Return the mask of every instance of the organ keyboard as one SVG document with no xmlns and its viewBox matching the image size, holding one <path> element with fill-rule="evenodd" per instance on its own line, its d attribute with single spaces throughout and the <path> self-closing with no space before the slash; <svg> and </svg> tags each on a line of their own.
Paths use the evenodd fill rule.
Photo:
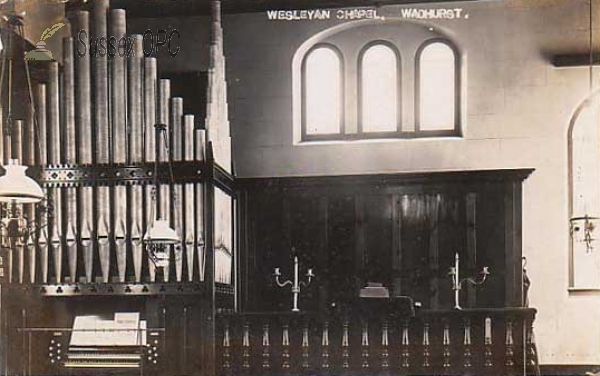
<svg viewBox="0 0 600 376">
<path fill-rule="evenodd" d="M 52 363 L 67 368 L 136 368 L 144 367 L 144 364 L 157 365 L 159 356 L 160 334 L 159 330 L 147 330 L 145 320 L 140 320 L 138 312 L 128 312 L 126 313 L 115 313 L 114 319 L 97 316 L 77 316 L 74 321 L 66 353 L 64 352 L 61 340 L 64 336 L 60 333 L 55 333 L 49 344 L 49 358 Z"/>
<path fill-rule="evenodd" d="M 131 347 L 121 346 L 114 346 L 110 347 L 69 347 L 64 366 L 68 368 L 140 368 L 142 361 L 142 349 L 138 346 Z"/>
</svg>

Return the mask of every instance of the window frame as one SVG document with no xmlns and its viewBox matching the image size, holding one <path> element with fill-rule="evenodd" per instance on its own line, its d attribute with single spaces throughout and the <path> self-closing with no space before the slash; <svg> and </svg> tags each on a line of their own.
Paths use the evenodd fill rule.
<svg viewBox="0 0 600 376">
<path fill-rule="evenodd" d="M 415 67 L 414 83 L 415 87 L 414 108 L 415 129 L 413 137 L 425 138 L 426 137 L 452 137 L 450 136 L 463 137 L 461 121 L 462 117 L 462 95 L 460 83 L 462 79 L 461 74 L 462 69 L 460 52 L 456 46 L 449 40 L 444 38 L 436 37 L 424 41 L 416 50 L 414 59 Z M 442 43 L 451 49 L 454 55 L 454 92 L 455 98 L 454 109 L 454 129 L 442 130 L 420 130 L 420 121 L 421 99 L 420 93 L 421 59 L 423 51 L 429 46 L 435 43 Z"/>
<path fill-rule="evenodd" d="M 386 138 L 391 138 L 402 137 L 403 133 L 403 108 L 402 104 L 403 100 L 402 89 L 402 85 L 403 81 L 402 76 L 402 58 L 400 52 L 395 44 L 386 40 L 379 39 L 368 42 L 360 49 L 357 60 L 357 132 L 355 137 L 359 139 Z M 364 56 L 369 49 L 379 45 L 387 47 L 395 54 L 396 62 L 396 103 L 397 107 L 396 116 L 396 131 L 363 131 L 363 86 L 362 82 L 363 74 L 363 62 Z"/>
<path fill-rule="evenodd" d="M 336 46 L 330 43 L 317 43 L 308 50 L 304 55 L 302 59 L 301 70 L 301 141 L 340 140 L 345 136 L 346 123 L 345 98 L 346 100 L 345 86 L 345 64 L 344 57 L 340 49 Z M 307 104 L 306 95 L 307 97 L 306 86 L 307 70 L 306 63 L 311 53 L 320 48 L 326 48 L 335 53 L 338 58 L 340 65 L 339 74 L 340 90 L 340 121 L 338 133 L 316 134 L 308 134 L 307 129 Z"/>
</svg>

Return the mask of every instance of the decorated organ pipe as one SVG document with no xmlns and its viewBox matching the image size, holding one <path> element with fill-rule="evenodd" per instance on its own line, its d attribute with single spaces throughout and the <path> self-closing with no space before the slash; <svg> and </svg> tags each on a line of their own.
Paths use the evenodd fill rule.
<svg viewBox="0 0 600 376">
<path fill-rule="evenodd" d="M 110 107 L 109 105 L 111 123 L 109 129 L 113 130 L 109 134 L 112 151 L 113 162 L 117 164 L 125 164 L 127 157 L 127 143 L 125 79 L 126 60 L 124 55 L 119 55 L 119 45 L 126 33 L 126 15 L 124 9 L 112 9 L 110 13 L 110 35 L 115 37 L 117 42 L 115 46 L 114 56 L 109 59 L 110 71 Z M 114 252 L 109 253 L 109 268 L 116 266 L 116 271 L 112 270 L 109 274 L 116 274 L 118 282 L 125 282 L 125 269 L 127 261 L 126 231 L 127 191 L 126 186 L 118 185 L 113 188 L 112 193 L 114 212 L 111 217 L 112 221 L 110 231 L 114 237 Z"/>
<path fill-rule="evenodd" d="M 188 281 L 193 281 L 194 275 L 193 275 L 196 246 L 195 244 L 196 238 L 196 222 L 199 216 L 196 213 L 194 187 L 194 183 L 186 183 L 184 187 L 184 194 L 182 202 L 183 208 L 185 215 L 185 230 L 183 234 L 183 245 L 185 253 L 187 265 L 187 277 Z M 194 160 L 194 142 L 193 138 L 184 138 L 187 136 L 194 135 L 195 131 L 194 126 L 194 115 L 184 115 L 183 120 L 183 130 L 184 160 L 190 161 Z"/>
<path fill-rule="evenodd" d="M 75 92 L 77 100 L 76 113 L 76 119 L 78 127 L 77 161 L 78 165 L 91 165 L 93 161 L 93 147 L 92 111 L 91 106 L 92 102 L 90 57 L 87 53 L 82 55 L 78 54 L 75 60 L 76 82 Z M 93 282 L 93 225 L 94 221 L 93 212 L 93 202 L 94 192 L 92 187 L 84 186 L 79 188 L 78 197 L 78 225 L 77 229 L 79 242 L 78 261 L 81 266 L 80 270 L 84 274 L 78 279 L 88 282 Z M 76 11 L 75 16 L 75 30 L 90 30 L 89 11 Z"/>
<path fill-rule="evenodd" d="M 134 42 L 133 48 L 134 54 L 128 57 L 127 66 L 128 88 L 127 99 L 127 114 L 130 154 L 127 162 L 137 164 L 142 163 L 144 159 L 144 148 L 143 93 L 143 58 L 142 39 L 141 35 L 133 35 L 132 38 Z M 142 240 L 144 224 L 143 199 L 144 189 L 140 186 L 132 186 L 129 198 L 131 217 L 127 224 L 129 236 L 133 268 L 133 273 L 135 282 L 141 282 L 141 278 L 143 257 L 143 247 Z"/>
<path fill-rule="evenodd" d="M 170 119 L 169 123 L 172 128 L 171 136 L 172 161 L 179 162 L 183 160 L 183 152 L 182 148 L 183 142 L 183 125 L 182 121 L 183 111 L 183 99 L 179 97 L 175 97 L 171 99 Z M 173 203 L 173 222 L 174 228 L 178 230 L 179 235 L 184 243 L 183 213 L 185 209 L 183 206 L 184 202 L 183 195 L 183 185 L 177 184 L 172 187 L 175 200 Z M 183 263 L 185 256 L 185 252 L 177 252 L 180 257 L 175 257 L 175 275 L 177 282 L 181 282 L 183 275 Z M 183 251 L 183 244 L 181 248 Z"/>
<path fill-rule="evenodd" d="M 172 129 L 169 123 L 170 79 L 160 79 L 158 89 L 158 100 L 157 123 L 166 125 L 166 132 L 162 133 L 163 138 L 160 140 L 155 140 L 156 153 L 156 157 L 159 162 L 166 162 L 171 160 L 172 149 L 170 146 L 172 139 L 170 136 Z M 173 226 L 173 221 L 171 209 L 171 188 L 169 184 L 161 184 L 157 193 L 157 201 L 159 204 L 158 213 L 160 218 L 167 220 Z M 163 272 L 163 278 L 164 282 L 169 282 L 170 270 L 168 269 Z M 172 248 L 169 252 L 172 252 Z"/>
<path fill-rule="evenodd" d="M 111 162 L 110 134 L 108 100 L 108 64 L 106 54 L 96 53 L 93 59 L 92 69 L 94 101 L 94 122 L 96 138 L 96 164 L 107 164 Z M 100 271 L 99 276 L 101 281 L 105 283 L 109 282 L 110 252 L 110 229 L 109 224 L 110 214 L 109 186 L 99 186 L 96 190 L 96 197 L 95 210 L 96 214 L 94 230 L 97 245 Z M 107 13 L 110 5 L 108 0 L 95 1 L 93 9 L 92 37 L 99 38 L 107 36 Z"/>
<path fill-rule="evenodd" d="M 214 169 L 207 139 L 207 130 L 196 128 L 194 115 L 184 114 L 184 98 L 173 96 L 170 79 L 158 77 L 157 58 L 144 56 L 142 35 L 127 35 L 126 12 L 120 9 L 110 9 L 108 0 L 97 0 L 89 10 L 72 10 L 68 17 L 73 35 L 62 39 L 62 65 L 54 61 L 43 64 L 48 77 L 33 86 L 33 105 L 24 120 L 14 120 L 9 137 L 4 137 L 0 153 L 4 163 L 10 156 L 29 166 L 41 166 L 41 182 L 46 196 L 45 207 L 23 206 L 25 218 L 37 218 L 38 229 L 9 254 L 9 278 L 12 283 L 63 284 L 76 283 L 99 283 L 194 282 L 203 281 L 207 248 L 206 229 L 215 206 L 206 204 L 213 174 L 206 173 L 208 168 Z M 170 246 L 168 266 L 159 275 L 157 265 L 148 256 L 144 236 L 156 219 L 165 219 L 180 237 L 180 245 Z M 224 92 L 222 71 L 213 76 L 211 125 L 227 118 L 219 111 L 227 106 L 218 95 Z M 112 34 L 117 40 L 116 55 L 108 57 L 92 50 L 92 39 Z M 86 41 L 90 42 L 84 54 L 76 48 L 80 29 L 86 31 Z M 211 61 L 223 68 L 222 52 L 218 49 L 213 52 Z M 167 132 L 156 132 L 156 124 L 164 125 Z M 215 130 L 213 136 L 228 133 Z M 119 52 L 132 52 L 119 57 Z"/>
<path fill-rule="evenodd" d="M 76 163 L 76 147 L 77 143 L 75 125 L 75 91 L 73 38 L 63 38 L 63 81 L 61 86 L 63 107 L 64 111 L 63 118 L 64 125 L 63 129 L 64 141 L 61 143 L 65 144 L 62 162 L 70 165 Z M 67 251 L 69 281 L 76 282 L 77 264 L 77 241 L 76 236 L 77 210 L 77 193 L 75 188 L 69 187 L 63 192 L 62 196 L 65 201 L 66 211 L 65 221 L 62 224 L 62 233 L 66 235 L 63 243 Z"/>
</svg>

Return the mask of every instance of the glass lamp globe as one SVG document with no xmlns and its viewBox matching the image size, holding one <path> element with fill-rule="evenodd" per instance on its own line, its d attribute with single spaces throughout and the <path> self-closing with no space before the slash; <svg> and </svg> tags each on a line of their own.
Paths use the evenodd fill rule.
<svg viewBox="0 0 600 376">
<path fill-rule="evenodd" d="M 157 267 L 164 267 L 168 266 L 169 258 L 168 250 L 170 245 L 175 245 L 179 243 L 180 239 L 176 231 L 170 227 L 167 220 L 157 219 L 149 228 L 144 236 L 144 240 L 149 256 Z"/>
<path fill-rule="evenodd" d="M 0 202 L 21 203 L 36 203 L 42 200 L 44 196 L 42 188 L 36 181 L 26 175 L 25 172 L 28 167 L 22 165 L 15 159 L 10 159 L 8 165 L 4 166 L 6 173 L 0 177 Z"/>
</svg>

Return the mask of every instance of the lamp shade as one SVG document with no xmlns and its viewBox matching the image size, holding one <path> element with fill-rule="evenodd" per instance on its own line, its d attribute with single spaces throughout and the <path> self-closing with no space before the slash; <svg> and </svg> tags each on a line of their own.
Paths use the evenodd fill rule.
<svg viewBox="0 0 600 376">
<path fill-rule="evenodd" d="M 26 175 L 25 172 L 28 167 L 19 164 L 18 160 L 14 159 L 10 159 L 8 165 L 4 166 L 6 173 L 0 177 L 0 202 L 29 203 L 36 203 L 42 200 L 44 194 L 40 185 L 34 180 Z"/>
<path fill-rule="evenodd" d="M 180 239 L 176 231 L 170 227 L 167 220 L 157 219 L 149 228 L 144 236 L 144 241 L 151 244 L 170 245 L 176 244 L 180 242 Z"/>
</svg>

